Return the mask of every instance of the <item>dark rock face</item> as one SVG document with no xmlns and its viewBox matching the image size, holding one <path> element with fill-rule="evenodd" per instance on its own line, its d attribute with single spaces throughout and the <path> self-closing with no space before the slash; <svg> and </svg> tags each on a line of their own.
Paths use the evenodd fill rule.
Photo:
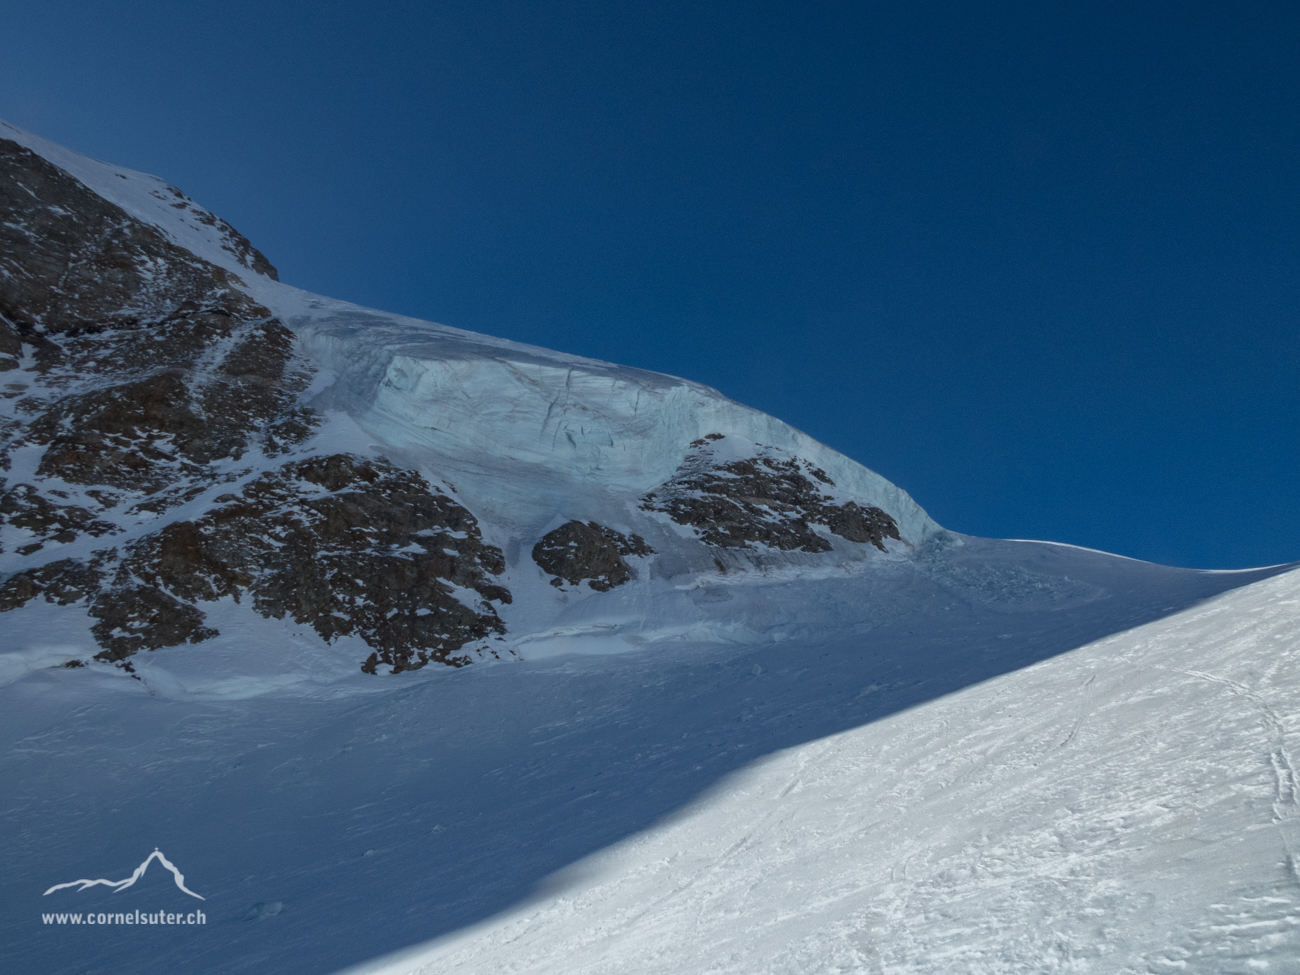
<svg viewBox="0 0 1300 975">
<path fill-rule="evenodd" d="M 9 525 L 30 533 L 18 551 L 29 555 L 53 541 L 69 543 L 82 533 L 97 536 L 117 531 L 107 513 L 112 509 L 158 513 L 201 494 L 214 481 L 237 475 L 228 466 L 251 452 L 274 456 L 307 439 L 318 419 L 296 401 L 310 381 L 309 369 L 294 350 L 292 334 L 274 318 L 239 318 L 222 306 L 182 311 L 162 322 L 79 334 L 27 332 L 22 345 L 32 351 L 32 366 L 7 373 L 16 408 L 0 427 L 0 470 L 9 470 L 14 450 L 36 447 L 42 451 L 32 479 L 11 485 L 0 483 L 0 530 Z M 79 495 L 78 503 L 65 503 L 71 491 Z"/>
<path fill-rule="evenodd" d="M 91 628 L 96 640 L 104 649 L 95 658 L 108 662 L 126 662 L 128 657 L 142 649 L 151 650 L 188 643 L 197 643 L 218 635 L 216 630 L 203 625 L 204 615 L 199 609 L 151 586 L 137 585 L 123 587 L 101 595 L 91 603 L 89 613 L 99 621 Z"/>
<path fill-rule="evenodd" d="M 354 633 L 375 649 L 363 668 L 373 674 L 381 662 L 396 672 L 421 667 L 431 661 L 459 663 L 455 653 L 466 643 L 505 631 L 490 601 L 510 603 L 510 593 L 487 578 L 505 571 L 501 550 L 483 543 L 475 517 L 445 495 L 433 492 L 420 475 L 376 461 L 363 461 L 348 455 L 331 455 L 288 464 L 251 482 L 239 495 L 222 496 L 220 505 L 196 522 L 177 522 L 132 547 L 123 567 L 138 579 L 188 600 L 211 600 L 250 593 L 254 608 L 263 615 L 310 625 L 327 641 Z M 472 590 L 481 598 L 474 609 L 456 599 L 453 587 Z"/>
<path fill-rule="evenodd" d="M 24 147 L 0 138 L 0 471 L 25 473 L 0 478 L 0 553 L 7 546 L 27 566 L 0 582 L 0 612 L 12 611 L 39 597 L 58 605 L 85 604 L 102 659 L 131 670 L 132 654 L 212 638 L 201 604 L 230 596 L 263 615 L 310 625 L 325 641 L 355 635 L 373 649 L 361 669 L 410 670 L 434 661 L 455 665 L 468 661 L 461 648 L 505 631 L 493 603 L 509 603 L 510 593 L 491 579 L 505 569 L 501 551 L 484 543 L 474 515 L 412 472 L 346 455 L 310 456 L 303 451 L 320 418 L 299 402 L 312 374 L 288 329 L 238 288 L 239 278 L 191 254 Z M 164 200 L 217 230 L 227 249 L 251 272 L 275 276 L 274 268 L 234 230 L 170 188 Z M 181 521 L 166 518 L 177 507 L 217 493 L 224 483 L 233 487 Z M 89 549 L 88 541 L 129 532 L 134 540 L 125 546 Z M 73 545 L 79 557 L 59 557 Z"/>
<path fill-rule="evenodd" d="M 571 521 L 545 535 L 532 549 L 532 558 L 543 570 L 554 577 L 550 583 L 558 588 L 565 582 L 576 587 L 585 579 L 593 590 L 604 592 L 633 579 L 633 571 L 623 557 L 631 555 L 646 556 L 654 552 L 639 535 L 629 537 L 594 522 Z"/>
<path fill-rule="evenodd" d="M 19 548 L 19 554 L 28 555 L 40 550 L 46 541 L 66 543 L 75 540 L 81 532 L 97 537 L 121 531 L 116 525 L 96 518 L 87 508 L 73 504 L 61 504 L 45 498 L 30 484 L 20 484 L 0 493 L 0 518 L 32 534 L 37 540 Z M 52 493 L 66 495 L 56 490 Z"/>
<path fill-rule="evenodd" d="M 16 329 L 0 316 L 0 373 L 19 368 L 18 359 L 21 355 L 22 342 Z"/>
<path fill-rule="evenodd" d="M 166 317 L 184 303 L 212 298 L 214 289 L 231 290 L 236 283 L 227 272 L 198 258 L 167 240 L 159 231 L 136 220 L 52 164 L 11 140 L 0 139 L 0 315 L 19 330 L 37 328 L 47 332 L 73 332 Z M 228 299 L 254 305 L 245 295 L 232 293 Z"/>
<path fill-rule="evenodd" d="M 92 597 L 100 587 L 103 577 L 100 565 L 69 559 L 55 561 L 11 576 L 0 587 L 0 612 L 9 611 L 19 608 L 37 596 L 43 596 L 49 602 L 63 607 Z"/>
<path fill-rule="evenodd" d="M 106 549 L 93 564 L 67 559 L 14 575 L 0 587 L 0 611 L 15 609 L 38 595 L 61 605 L 87 598 L 102 661 L 121 661 L 138 651 L 198 642 L 216 635 L 197 604 L 229 596 L 240 602 L 246 595 L 258 613 L 311 626 L 326 642 L 348 634 L 362 638 L 374 650 L 361 667 L 371 674 L 383 663 L 394 673 L 438 662 L 458 665 L 467 659 L 455 653 L 467 643 L 505 632 L 492 602 L 510 603 L 510 592 L 490 580 L 505 569 L 501 550 L 483 543 L 476 519 L 463 507 L 432 488 L 416 473 L 346 455 L 330 455 L 289 463 L 250 482 L 238 493 L 218 497 L 216 506 L 198 520 L 173 522 L 118 551 Z M 475 591 L 479 603 L 472 608 L 456 598 L 456 589 Z"/>
<path fill-rule="evenodd" d="M 89 387 L 43 403 L 30 396 L 35 415 L 27 428 L 25 442 L 46 447 L 37 473 L 76 484 L 101 485 L 152 494 L 184 478 L 201 476 L 205 466 L 223 458 L 240 459 L 256 439 L 276 436 L 276 423 L 283 423 L 310 377 L 304 366 L 294 361 L 291 333 L 275 319 L 246 321 L 215 310 L 161 322 L 146 336 L 123 330 L 99 333 L 92 338 L 47 339 L 46 349 L 54 349 L 66 363 L 49 379 L 66 379 L 73 370 L 80 381 L 67 385 Z M 95 384 L 83 382 L 87 374 L 105 377 Z M 150 359 L 168 360 L 150 369 Z M 133 358 L 135 368 L 119 361 Z"/>
<path fill-rule="evenodd" d="M 873 506 L 861 506 L 851 501 L 841 506 L 823 506 L 821 513 L 824 517 L 824 523 L 831 532 L 852 542 L 870 543 L 884 551 L 883 539 L 887 538 L 900 539 L 896 522 L 882 510 Z"/>
<path fill-rule="evenodd" d="M 12 141 L 0 139 L 0 368 L 6 372 L 5 399 L 19 398 L 0 429 L 0 469 L 9 470 L 12 450 L 24 446 L 46 447 L 36 474 L 49 480 L 154 495 L 185 480 L 207 477 L 213 461 L 240 457 L 260 438 L 282 450 L 287 430 L 305 437 L 304 418 L 285 426 L 311 376 L 294 354 L 292 334 L 266 310 L 236 288 L 237 280 L 223 269 L 195 257 L 48 162 Z M 36 486 L 29 485 L 19 500 L 9 495 L 0 510 L 13 517 L 15 504 L 41 507 Z"/>
<path fill-rule="evenodd" d="M 884 538 L 900 539 L 895 521 L 884 510 L 851 502 L 837 504 L 813 483 L 835 486 L 825 472 L 804 460 L 767 455 L 716 464 L 708 443 L 723 438 L 715 433 L 693 443 L 691 452 L 672 479 L 643 498 L 642 510 L 665 512 L 676 523 L 693 527 L 706 544 L 730 548 L 751 548 L 755 542 L 785 551 L 826 552 L 833 548 L 829 539 L 813 530 L 813 525 L 825 526 L 831 532 L 852 542 L 870 543 L 885 552 Z"/>
</svg>

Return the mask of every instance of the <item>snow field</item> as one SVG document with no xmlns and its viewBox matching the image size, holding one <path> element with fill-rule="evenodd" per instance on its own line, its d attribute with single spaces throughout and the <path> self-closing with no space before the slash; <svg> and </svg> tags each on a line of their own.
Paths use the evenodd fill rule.
<svg viewBox="0 0 1300 975">
<path fill-rule="evenodd" d="M 1212 602 L 867 725 L 766 758 L 720 782 L 708 795 L 661 824 L 556 876 L 535 900 L 401 959 L 349 969 L 349 975 L 432 975 L 436 973 L 748 973 L 1293 972 L 1300 971 L 1300 821 L 1293 761 L 1300 731 L 1300 574 L 1292 572 L 1219 597 Z"/>
</svg>

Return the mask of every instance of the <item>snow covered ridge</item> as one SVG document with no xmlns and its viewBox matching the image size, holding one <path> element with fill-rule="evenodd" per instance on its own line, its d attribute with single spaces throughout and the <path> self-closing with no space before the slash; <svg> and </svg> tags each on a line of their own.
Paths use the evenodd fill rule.
<svg viewBox="0 0 1300 975">
<path fill-rule="evenodd" d="M 259 674 L 267 687 L 384 673 L 569 649 L 609 652 L 691 633 L 726 639 L 749 632 L 743 621 L 693 608 L 683 618 L 678 595 L 708 581 L 873 571 L 947 536 L 907 494 L 874 473 L 777 420 L 694 383 L 356 307 L 280 284 L 270 263 L 230 226 L 157 178 L 92 161 L 0 121 L 0 518 L 0 611 L 17 639 L 0 679 L 44 666 L 115 665 L 152 685 L 192 692 Z M 310 652 L 278 655 L 264 647 L 288 641 Z M 189 644 L 206 648 L 201 659 L 175 649 Z M 176 677 L 163 648 L 188 675 Z"/>
<path fill-rule="evenodd" d="M 277 271 L 247 240 L 225 221 L 196 204 L 175 187 L 154 176 L 97 162 L 10 124 L 0 119 L 0 138 L 11 141 L 42 157 L 83 184 L 95 194 L 120 208 L 142 223 L 161 231 L 171 242 L 204 261 L 241 276 L 264 275 L 276 281 Z"/>
</svg>

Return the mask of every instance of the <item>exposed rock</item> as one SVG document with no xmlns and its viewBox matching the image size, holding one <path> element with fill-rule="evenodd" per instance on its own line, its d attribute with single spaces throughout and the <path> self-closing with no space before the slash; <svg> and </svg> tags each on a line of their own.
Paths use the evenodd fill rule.
<svg viewBox="0 0 1300 975">
<path fill-rule="evenodd" d="M 320 421 L 320 416 L 310 409 L 302 407 L 288 410 L 266 428 L 260 446 L 264 453 L 273 457 L 287 453 L 293 447 L 306 441 Z"/>
<path fill-rule="evenodd" d="M 153 493 L 183 477 L 199 477 L 204 466 L 222 458 L 238 459 L 260 439 L 282 452 L 285 444 L 303 440 L 315 417 L 294 404 L 310 378 L 305 369 L 293 368 L 293 336 L 276 319 L 248 322 L 215 312 L 182 315 L 156 326 L 149 335 L 121 330 L 99 333 L 91 339 L 45 341 L 48 354 L 80 366 L 79 375 L 138 376 L 130 381 L 58 397 L 27 425 L 25 441 L 47 447 L 37 473 L 78 484 L 108 486 Z M 139 377 L 140 365 L 163 367 Z"/>
<path fill-rule="evenodd" d="M 247 599 L 259 614 L 309 625 L 327 641 L 353 634 L 373 648 L 362 669 L 408 670 L 436 661 L 462 664 L 465 644 L 505 632 L 493 603 L 509 603 L 510 593 L 492 580 L 505 569 L 501 551 L 484 543 L 474 515 L 410 471 L 341 454 L 295 459 L 249 480 L 265 459 L 293 453 L 309 440 L 320 418 L 298 400 L 312 378 L 291 332 L 246 294 L 238 277 L 188 252 L 29 150 L 0 138 L 0 370 L 8 381 L 0 393 L 0 469 L 9 470 L 15 450 L 28 450 L 23 484 L 0 483 L 0 537 L 18 556 L 33 559 L 47 546 L 131 529 L 136 539 L 125 547 L 23 569 L 0 584 L 0 611 L 13 611 L 38 596 L 56 604 L 85 603 L 104 659 L 130 670 L 133 653 L 213 638 L 201 605 L 222 598 Z M 224 247 L 250 272 L 276 277 L 275 269 L 238 232 L 173 189 L 153 194 L 213 230 Z M 243 484 L 185 520 L 162 523 L 167 510 L 199 500 L 221 482 Z"/>
<path fill-rule="evenodd" d="M 189 588 L 202 598 L 201 585 L 218 594 L 235 588 L 248 575 L 254 607 L 262 614 L 309 624 L 326 640 L 353 633 L 375 648 L 363 669 L 373 674 L 381 662 L 396 672 L 421 667 L 431 661 L 457 664 L 464 659 L 456 654 L 465 644 L 505 630 L 491 602 L 510 603 L 510 592 L 489 579 L 506 568 L 501 550 L 483 543 L 475 516 L 446 495 L 432 490 L 420 475 L 380 462 L 336 455 L 297 462 L 253 481 L 238 497 L 201 519 L 185 553 L 173 542 L 171 568 L 162 557 L 156 563 L 160 585 Z M 473 607 L 462 601 L 470 591 L 479 597 Z"/>
<path fill-rule="evenodd" d="M 158 230 L 130 217 L 125 211 L 89 190 L 82 183 L 16 142 L 0 138 L 0 313 L 20 332 L 77 332 L 113 325 L 131 325 L 168 316 L 187 300 L 202 303 L 221 295 L 225 300 L 251 308 L 255 303 L 232 288 L 237 283 L 228 272 L 198 258 L 166 239 Z"/>
<path fill-rule="evenodd" d="M 19 608 L 38 595 L 57 605 L 69 605 L 93 596 L 99 589 L 103 576 L 98 565 L 70 559 L 63 559 L 13 575 L 0 586 L 0 612 L 10 611 Z"/>
<path fill-rule="evenodd" d="M 375 649 L 369 673 L 381 662 L 398 671 L 420 667 L 431 661 L 451 662 L 463 644 L 505 630 L 489 601 L 510 602 L 510 593 L 487 578 L 505 571 L 501 550 L 484 544 L 474 516 L 444 494 L 433 492 L 419 474 L 342 454 L 295 462 L 260 478 L 193 525 L 174 525 L 134 551 L 128 563 L 140 578 L 191 598 L 211 599 L 248 590 L 259 613 L 311 625 L 325 640 L 356 633 Z M 474 609 L 454 597 L 457 588 L 475 592 L 480 600 Z"/>
<path fill-rule="evenodd" d="M 27 441 L 47 447 L 36 473 L 75 484 L 106 485 L 152 493 L 174 482 L 178 477 L 198 474 L 199 466 L 189 459 L 191 444 L 205 433 L 203 421 L 190 405 L 189 394 L 181 374 L 168 372 L 118 386 L 65 399 L 30 425 Z"/>
<path fill-rule="evenodd" d="M 886 537 L 901 540 L 896 522 L 881 509 L 871 506 L 862 507 L 851 501 L 841 506 L 823 505 L 821 511 L 825 525 L 835 534 L 853 542 L 870 543 L 885 551 L 883 541 Z"/>
<path fill-rule="evenodd" d="M 96 537 L 120 531 L 118 527 L 110 522 L 98 519 L 87 508 L 72 504 L 60 504 L 43 497 L 31 484 L 19 484 L 8 490 L 0 490 L 0 520 L 31 533 L 36 538 L 16 549 L 21 554 L 26 555 L 39 551 L 46 542 L 72 542 L 82 531 Z"/>
<path fill-rule="evenodd" d="M 798 549 L 809 552 L 831 551 L 831 542 L 811 529 L 808 516 L 819 507 L 821 496 L 800 472 L 796 462 L 763 457 L 731 462 L 713 468 L 684 472 L 646 499 L 645 509 L 665 511 L 676 523 L 694 526 L 706 543 L 721 547 L 751 547 L 750 543 L 758 542 L 783 550 Z"/>
<path fill-rule="evenodd" d="M 884 552 L 884 538 L 900 539 L 895 521 L 883 510 L 851 501 L 839 504 L 808 477 L 833 488 L 834 484 L 824 471 L 799 458 L 780 458 L 767 454 L 718 464 L 705 443 L 723 438 L 715 434 L 692 443 L 692 451 L 672 479 L 642 499 L 642 510 L 665 512 L 676 523 L 693 527 L 706 544 L 729 548 L 752 548 L 755 542 L 785 551 L 796 549 L 812 553 L 832 551 L 832 542 L 812 527 L 817 524 L 852 542 L 871 543 Z"/>
<path fill-rule="evenodd" d="M 0 420 L 0 468 L 8 469 L 15 448 L 42 447 L 35 485 L 17 486 L 0 497 L 0 530 L 15 528 L 39 537 L 12 541 L 22 554 L 32 554 L 47 540 L 68 542 L 81 533 L 102 534 L 106 509 L 135 498 L 127 513 L 157 512 L 194 496 L 193 487 L 214 481 L 213 463 L 242 458 L 250 449 L 280 455 L 307 438 L 319 418 L 297 402 L 311 373 L 295 349 L 292 333 L 237 287 L 237 277 L 193 255 L 37 155 L 11 141 L 0 139 L 0 369 L 7 370 L 4 398 L 20 397 Z M 229 249 L 249 267 L 274 276 L 272 267 L 239 235 L 172 189 L 173 205 L 192 209 L 196 218 L 218 228 Z M 98 509 L 49 502 L 59 484 L 97 487 L 84 495 L 102 502 Z"/>
<path fill-rule="evenodd" d="M 240 319 L 224 306 L 184 309 L 168 320 L 136 328 L 109 328 L 78 334 L 28 334 L 37 367 L 13 374 L 24 379 L 13 416 L 0 421 L 0 467 L 8 469 L 11 451 L 20 446 L 44 447 L 35 473 L 53 489 L 59 484 L 96 486 L 85 494 L 101 503 L 95 512 L 82 508 L 63 518 L 62 530 L 98 532 L 104 522 L 92 517 L 135 495 L 139 502 L 129 512 L 159 511 L 193 497 L 195 484 L 202 490 L 214 480 L 213 463 L 240 459 L 251 449 L 277 455 L 304 441 L 320 418 L 297 402 L 311 375 L 294 347 L 292 334 L 275 319 Z M 31 486 L 13 489 L 0 499 L 0 529 L 7 524 L 37 530 L 43 526 L 21 523 L 14 499 L 17 491 L 35 492 Z M 35 498 L 28 498 L 26 520 L 51 520 L 48 510 L 32 513 Z"/>
<path fill-rule="evenodd" d="M 475 516 L 447 496 L 433 490 L 418 474 L 343 454 L 296 461 L 252 480 L 239 494 L 224 495 L 202 519 L 175 522 L 129 545 L 112 572 L 106 566 L 119 556 L 113 549 L 101 554 L 94 565 L 66 559 L 19 573 L 0 586 L 0 611 L 16 609 L 38 595 L 61 605 L 85 599 L 97 621 L 91 632 L 104 649 L 97 659 L 120 662 L 139 651 L 204 641 L 216 635 L 198 605 L 204 601 L 251 596 L 252 607 L 265 617 L 287 618 L 312 627 L 326 641 L 355 634 L 374 649 L 361 668 L 371 674 L 383 663 L 394 673 L 438 662 L 458 665 L 468 659 L 457 653 L 465 644 L 506 631 L 491 602 L 510 603 L 510 592 L 490 579 L 505 570 L 501 550 L 483 543 Z M 463 601 L 468 592 L 479 597 L 473 607 Z"/>
<path fill-rule="evenodd" d="M 0 315 L 0 373 L 19 368 L 18 360 L 21 355 L 22 343 L 16 328 Z"/>
<path fill-rule="evenodd" d="M 563 582 L 576 586 L 586 579 L 593 590 L 604 592 L 633 578 L 633 571 L 623 557 L 631 555 L 646 556 L 655 552 L 639 535 L 627 536 L 593 522 L 570 521 L 545 535 L 532 549 L 532 558 L 543 570 L 554 577 L 551 581 L 552 586 L 561 587 Z"/>
<path fill-rule="evenodd" d="M 114 589 L 99 595 L 90 605 L 89 613 L 99 621 L 91 628 L 97 642 L 106 649 L 95 655 L 96 659 L 112 662 L 122 661 L 142 649 L 151 650 L 188 643 L 197 643 L 218 635 L 216 630 L 203 625 L 204 614 L 194 606 L 183 602 L 154 587 L 138 585 Z"/>
<path fill-rule="evenodd" d="M 705 446 L 712 441 L 725 439 L 724 435 L 716 433 L 710 433 L 691 442 L 689 446 L 692 448 L 697 448 Z"/>
</svg>

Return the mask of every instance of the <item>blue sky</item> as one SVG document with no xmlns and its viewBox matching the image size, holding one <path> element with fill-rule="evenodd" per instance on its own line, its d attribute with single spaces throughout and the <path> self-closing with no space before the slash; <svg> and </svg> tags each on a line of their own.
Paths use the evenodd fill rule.
<svg viewBox="0 0 1300 975">
<path fill-rule="evenodd" d="M 1054 539 L 1172 564 L 1228 568 L 1300 559 L 1300 9 L 1292 3 L 711 3 L 57 2 L 9 6 L 0 38 L 0 116 L 83 153 L 165 177 L 249 235 L 292 285 L 469 329 L 693 378 L 782 418 L 900 483 L 945 526 L 976 535 Z"/>
</svg>

